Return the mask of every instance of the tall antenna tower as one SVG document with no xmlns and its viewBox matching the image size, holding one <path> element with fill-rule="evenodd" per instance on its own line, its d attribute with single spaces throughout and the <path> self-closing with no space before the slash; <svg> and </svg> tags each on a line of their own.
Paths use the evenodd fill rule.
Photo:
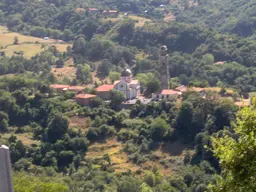
<svg viewBox="0 0 256 192">
<path fill-rule="evenodd" d="M 164 89 L 169 89 L 169 72 L 168 55 L 168 51 L 167 46 L 163 45 L 162 47 L 161 45 L 160 60 L 160 67 L 161 83 L 161 87 L 162 91 Z"/>
</svg>

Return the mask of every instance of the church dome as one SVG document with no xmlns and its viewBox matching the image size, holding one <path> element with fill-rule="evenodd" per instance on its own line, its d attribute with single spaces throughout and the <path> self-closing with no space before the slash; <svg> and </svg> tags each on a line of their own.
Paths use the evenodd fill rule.
<svg viewBox="0 0 256 192">
<path fill-rule="evenodd" d="M 125 69 L 121 74 L 122 78 L 123 77 L 131 76 L 132 74 L 130 69 Z"/>
</svg>

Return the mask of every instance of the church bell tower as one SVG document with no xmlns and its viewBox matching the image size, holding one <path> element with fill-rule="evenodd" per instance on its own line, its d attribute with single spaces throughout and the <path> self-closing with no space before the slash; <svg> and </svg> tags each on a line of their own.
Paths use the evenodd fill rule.
<svg viewBox="0 0 256 192">
<path fill-rule="evenodd" d="M 161 87 L 162 91 L 164 89 L 169 89 L 169 69 L 168 58 L 168 54 L 167 50 L 168 52 L 167 46 L 163 45 L 162 47 L 161 45 L 160 60 L 160 67 L 161 83 Z"/>
</svg>

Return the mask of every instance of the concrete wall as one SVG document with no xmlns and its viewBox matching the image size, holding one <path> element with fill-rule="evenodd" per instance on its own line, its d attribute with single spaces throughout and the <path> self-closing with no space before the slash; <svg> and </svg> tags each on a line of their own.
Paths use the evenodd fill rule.
<svg viewBox="0 0 256 192">
<path fill-rule="evenodd" d="M 79 104 L 81 105 L 88 106 L 90 105 L 91 99 L 92 98 L 75 98 L 74 100 Z"/>
<path fill-rule="evenodd" d="M 7 146 L 3 146 L 3 144 L 0 148 L 0 192 L 14 192 L 13 188 L 11 172 L 11 163 L 10 159 L 9 148 Z"/>
<path fill-rule="evenodd" d="M 105 92 L 101 91 L 103 92 L 97 92 L 96 95 L 102 99 L 105 100 L 110 100 L 110 91 L 103 91 Z"/>
</svg>

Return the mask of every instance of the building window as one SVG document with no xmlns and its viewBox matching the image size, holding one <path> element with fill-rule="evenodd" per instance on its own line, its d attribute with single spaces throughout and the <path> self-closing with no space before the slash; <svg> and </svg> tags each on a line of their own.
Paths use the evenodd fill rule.
<svg viewBox="0 0 256 192">
<path fill-rule="evenodd" d="M 121 85 L 120 84 L 120 88 L 123 88 L 125 86 Z"/>
<path fill-rule="evenodd" d="M 159 98 L 159 95 L 157 95 L 157 98 Z"/>
</svg>

